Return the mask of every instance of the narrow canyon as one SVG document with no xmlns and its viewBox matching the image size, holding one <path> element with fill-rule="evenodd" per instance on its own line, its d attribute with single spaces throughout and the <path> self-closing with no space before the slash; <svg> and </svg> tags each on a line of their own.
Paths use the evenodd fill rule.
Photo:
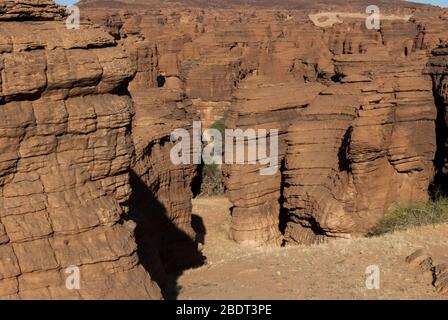
<svg viewBox="0 0 448 320">
<path fill-rule="evenodd" d="M 176 142 L 171 137 L 176 128 L 191 131 L 198 120 L 205 129 L 221 124 L 228 129 L 278 130 L 278 171 L 273 175 L 259 175 L 263 165 L 225 164 L 217 168 L 230 209 L 227 236 L 240 249 L 328 245 L 335 240 L 350 241 L 367 237 L 392 205 L 428 201 L 432 190 L 448 193 L 448 9 L 400 1 L 284 0 L 255 0 L 243 5 L 240 1 L 169 0 L 82 0 L 79 5 L 81 22 L 77 30 L 66 27 L 67 9 L 49 0 L 0 0 L 0 299 L 167 299 L 173 273 L 204 265 L 208 252 L 203 250 L 192 202 L 204 187 L 204 165 L 190 164 L 175 165 L 169 157 Z M 365 7 L 377 4 L 384 18 L 379 29 L 367 29 Z M 67 267 L 77 266 L 83 279 L 81 290 L 66 290 Z"/>
</svg>

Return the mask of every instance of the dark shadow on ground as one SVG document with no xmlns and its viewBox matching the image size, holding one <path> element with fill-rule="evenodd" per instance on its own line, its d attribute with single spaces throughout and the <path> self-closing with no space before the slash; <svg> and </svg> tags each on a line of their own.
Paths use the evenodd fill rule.
<svg viewBox="0 0 448 320">
<path fill-rule="evenodd" d="M 204 223 L 203 218 L 198 215 L 194 214 L 192 216 L 192 227 L 196 234 L 196 242 L 199 244 L 205 245 L 205 237 L 207 233 L 206 227 L 205 227 Z"/>
<path fill-rule="evenodd" d="M 177 280 L 184 270 L 201 266 L 205 263 L 205 258 L 198 249 L 198 245 L 195 239 L 184 231 L 179 229 L 168 216 L 166 208 L 156 197 L 153 192 L 138 176 L 134 171 L 131 171 L 131 179 L 132 193 L 129 203 L 130 212 L 129 210 L 128 218 L 136 223 L 135 235 L 138 247 L 138 255 L 141 263 L 150 275 L 153 280 L 158 283 L 165 299 L 176 299 L 180 289 L 177 284 Z M 195 217 L 193 223 L 198 230 L 202 230 L 205 235 L 205 228 L 202 220 Z"/>
</svg>

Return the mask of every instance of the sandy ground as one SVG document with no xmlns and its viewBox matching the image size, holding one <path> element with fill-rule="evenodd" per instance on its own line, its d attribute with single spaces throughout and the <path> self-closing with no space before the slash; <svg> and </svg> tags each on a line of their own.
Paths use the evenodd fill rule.
<svg viewBox="0 0 448 320">
<path fill-rule="evenodd" d="M 344 18 L 353 19 L 360 19 L 364 20 L 368 18 L 371 14 L 354 13 L 344 12 L 321 12 L 323 13 L 311 14 L 309 16 L 310 20 L 318 27 L 330 27 L 335 24 L 344 22 Z M 414 15 L 392 15 L 380 14 L 379 18 L 383 20 L 390 20 L 394 21 L 398 20 L 405 21 L 409 21 Z"/>
<path fill-rule="evenodd" d="M 448 299 L 437 294 L 431 284 L 431 277 L 423 275 L 409 267 L 404 259 L 418 248 L 436 246 L 448 250 L 448 225 L 426 227 L 421 229 L 392 234 L 381 237 L 350 240 L 338 240 L 328 244 L 308 247 L 300 246 L 281 248 L 253 248 L 240 246 L 228 239 L 229 217 L 230 203 L 222 197 L 194 199 L 194 213 L 202 218 L 206 228 L 204 253 L 207 258 L 207 264 L 201 268 L 186 271 L 177 279 L 178 299 L 286 299 L 290 300 L 299 299 Z M 381 272 L 379 290 L 369 290 L 366 286 L 366 268 L 373 265 L 378 266 Z"/>
</svg>

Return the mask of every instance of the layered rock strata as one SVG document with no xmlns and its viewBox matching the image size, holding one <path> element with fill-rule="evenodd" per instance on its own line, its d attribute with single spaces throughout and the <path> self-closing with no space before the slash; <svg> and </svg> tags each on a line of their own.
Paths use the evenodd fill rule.
<svg viewBox="0 0 448 320">
<path fill-rule="evenodd" d="M 199 119 L 192 105 L 191 99 L 186 98 L 185 88 L 181 83 L 176 54 L 164 56 L 158 54 L 159 48 L 156 42 L 148 40 L 138 32 L 131 32 L 132 28 L 125 24 L 123 34 L 119 36 L 121 44 L 137 67 L 136 75 L 129 85 L 129 92 L 133 99 L 135 111 L 132 128 L 132 135 L 136 151 L 135 159 L 132 164 L 132 184 L 134 192 L 129 203 L 132 208 L 131 216 L 138 221 L 136 234 L 140 247 L 140 257 L 147 267 L 161 284 L 166 281 L 166 273 L 194 265 L 200 265 L 204 259 L 196 247 L 195 234 L 191 226 L 193 188 L 194 180 L 198 174 L 198 166 L 194 164 L 174 165 L 170 157 L 171 151 L 176 142 L 171 140 L 174 129 L 183 129 L 191 131 L 194 121 Z M 162 45 L 175 48 L 177 39 L 166 38 Z"/>
<path fill-rule="evenodd" d="M 424 75 L 425 55 L 416 52 L 413 59 L 390 61 L 390 54 L 370 56 L 366 55 L 335 56 L 336 71 L 342 78 L 339 84 L 329 86 L 301 115 L 300 120 L 291 127 L 288 134 L 288 150 L 286 158 L 285 205 L 292 219 L 286 230 L 286 238 L 290 241 L 300 243 L 311 243 L 323 241 L 327 238 L 367 234 L 391 205 L 427 199 L 428 187 L 433 178 L 433 161 L 436 149 L 435 124 L 436 114 L 429 77 Z"/>
<path fill-rule="evenodd" d="M 187 8 L 163 2 L 146 4 L 138 1 L 127 0 L 107 10 L 99 1 L 83 1 L 89 18 L 102 24 L 127 48 L 137 47 L 142 67 L 136 77 L 147 86 L 181 91 L 185 95 L 180 99 L 188 106 L 186 110 L 202 120 L 206 127 L 223 118 L 229 128 L 251 129 L 262 128 L 280 130 L 280 174 L 275 177 L 256 177 L 257 166 L 223 166 L 229 198 L 233 201 L 231 237 L 238 242 L 256 244 L 281 243 L 282 231 L 288 243 L 312 243 L 338 237 L 348 237 L 366 234 L 394 202 L 406 203 L 425 199 L 434 174 L 433 160 L 436 152 L 436 132 L 439 142 L 444 131 L 435 128 L 437 108 L 434 103 L 430 76 L 424 70 L 431 51 L 444 36 L 447 12 L 438 8 L 413 4 L 358 1 L 349 9 L 341 3 L 326 2 L 314 3 L 287 1 L 283 4 L 254 1 L 248 9 L 229 2 L 212 7 L 200 1 L 190 2 Z M 377 3 L 385 15 L 379 30 L 367 30 L 365 22 L 365 6 Z M 344 13 L 335 22 L 322 27 L 310 18 L 319 9 Z M 308 90 L 310 83 L 327 87 L 311 96 L 300 96 L 295 90 Z"/>
<path fill-rule="evenodd" d="M 49 1 L 2 1 L 0 8 L 0 67 L 1 71 L 0 112 L 0 298 L 5 299 L 157 299 L 161 297 L 160 290 L 140 263 L 137 253 L 137 245 L 134 235 L 135 223 L 125 220 L 128 209 L 126 204 L 131 196 L 130 169 L 134 148 L 130 131 L 134 106 L 125 89 L 135 72 L 135 67 L 109 34 L 89 24 L 83 24 L 79 30 L 66 30 L 61 13 L 65 10 Z M 80 288 L 75 290 L 69 285 L 78 283 L 75 278 L 67 287 L 67 278 L 79 274 Z"/>
<path fill-rule="evenodd" d="M 172 130 L 183 128 L 191 131 L 193 120 L 201 120 L 206 128 L 221 119 L 229 129 L 279 130 L 278 170 L 274 175 L 260 176 L 261 165 L 223 165 L 228 195 L 233 204 L 230 235 L 236 242 L 257 245 L 291 243 L 309 244 L 367 234 L 391 204 L 425 200 L 436 170 L 436 183 L 446 184 L 447 166 L 446 155 L 447 55 L 446 32 L 447 12 L 432 7 L 381 3 L 388 16 L 379 30 L 367 30 L 359 13 L 342 15 L 337 22 L 321 29 L 309 15 L 326 4 L 305 2 L 280 4 L 255 1 L 252 8 L 243 8 L 234 2 L 206 8 L 202 1 L 192 1 L 187 9 L 161 2 L 147 4 L 137 1 L 83 1 L 81 8 L 82 23 L 78 31 L 65 28 L 64 8 L 46 0 L 5 1 L 0 1 L 0 299 L 161 299 L 159 286 L 165 286 L 167 272 L 202 264 L 205 258 L 198 252 L 192 222 L 191 203 L 200 167 L 193 164 L 174 165 L 170 158 Z M 81 290 L 68 290 L 66 280 L 79 267 Z M 442 281 L 446 272 L 436 266 L 436 273 Z M 344 6 L 333 3 L 336 12 Z M 355 4 L 364 10 L 363 0 Z M 88 19 L 104 27 L 95 27 Z"/>
<path fill-rule="evenodd" d="M 232 209 L 232 222 L 230 234 L 235 241 L 246 244 L 281 244 L 283 239 L 280 232 L 282 192 L 282 173 L 287 145 L 285 141 L 289 126 L 297 119 L 299 112 L 304 108 L 323 90 L 324 86 L 317 83 L 307 84 L 286 83 L 266 84 L 267 79 L 260 77 L 251 77 L 242 83 L 236 95 L 237 100 L 229 111 L 226 123 L 226 129 L 240 129 L 246 134 L 244 142 L 245 156 L 244 164 L 234 165 L 227 165 L 225 172 L 229 199 L 235 205 Z M 257 145 L 257 153 L 260 148 L 260 143 L 265 144 L 266 141 L 266 154 L 258 154 L 258 160 L 253 164 L 249 163 L 249 145 L 253 143 Z M 270 155 L 270 145 L 274 142 L 271 130 L 276 130 L 278 135 L 278 156 Z M 261 174 L 260 169 L 276 166 L 273 172 L 265 175 Z M 266 135 L 259 135 L 259 129 L 266 131 Z M 274 162 L 263 164 L 264 160 L 273 160 Z M 250 130 L 254 130 L 255 135 L 250 135 Z M 278 99 L 279 95 L 284 99 Z"/>
<path fill-rule="evenodd" d="M 427 71 L 433 78 L 433 86 L 435 100 L 438 109 L 437 130 L 438 136 L 437 143 L 438 145 L 435 166 L 437 171 L 436 180 L 437 184 L 444 187 L 444 192 L 448 193 L 448 42 L 444 42 L 437 48 L 432 51 L 432 56 L 429 61 Z"/>
<path fill-rule="evenodd" d="M 438 293 L 445 296 L 448 296 L 448 256 L 441 252 L 445 252 L 445 248 L 439 248 L 435 247 L 430 251 L 426 249 L 420 249 L 416 251 L 412 254 L 406 258 L 406 262 L 413 268 L 428 276 L 433 285 Z"/>
</svg>

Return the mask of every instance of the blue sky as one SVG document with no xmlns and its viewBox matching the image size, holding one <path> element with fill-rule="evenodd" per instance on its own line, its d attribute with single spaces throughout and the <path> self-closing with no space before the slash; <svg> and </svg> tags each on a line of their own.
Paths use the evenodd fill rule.
<svg viewBox="0 0 448 320">
<path fill-rule="evenodd" d="M 413 2 L 424 3 L 426 3 L 436 5 L 443 7 L 448 7 L 448 0 L 413 0 Z"/>
<path fill-rule="evenodd" d="M 444 7 L 448 7 L 448 0 L 414 0 L 414 2 L 424 3 L 428 3 L 441 6 Z M 79 1 L 80 0 L 55 0 L 55 2 L 66 5 L 70 5 L 75 3 Z"/>
<path fill-rule="evenodd" d="M 71 5 L 77 2 L 79 2 L 79 0 L 55 0 L 55 2 L 60 4 L 67 5 Z"/>
</svg>

